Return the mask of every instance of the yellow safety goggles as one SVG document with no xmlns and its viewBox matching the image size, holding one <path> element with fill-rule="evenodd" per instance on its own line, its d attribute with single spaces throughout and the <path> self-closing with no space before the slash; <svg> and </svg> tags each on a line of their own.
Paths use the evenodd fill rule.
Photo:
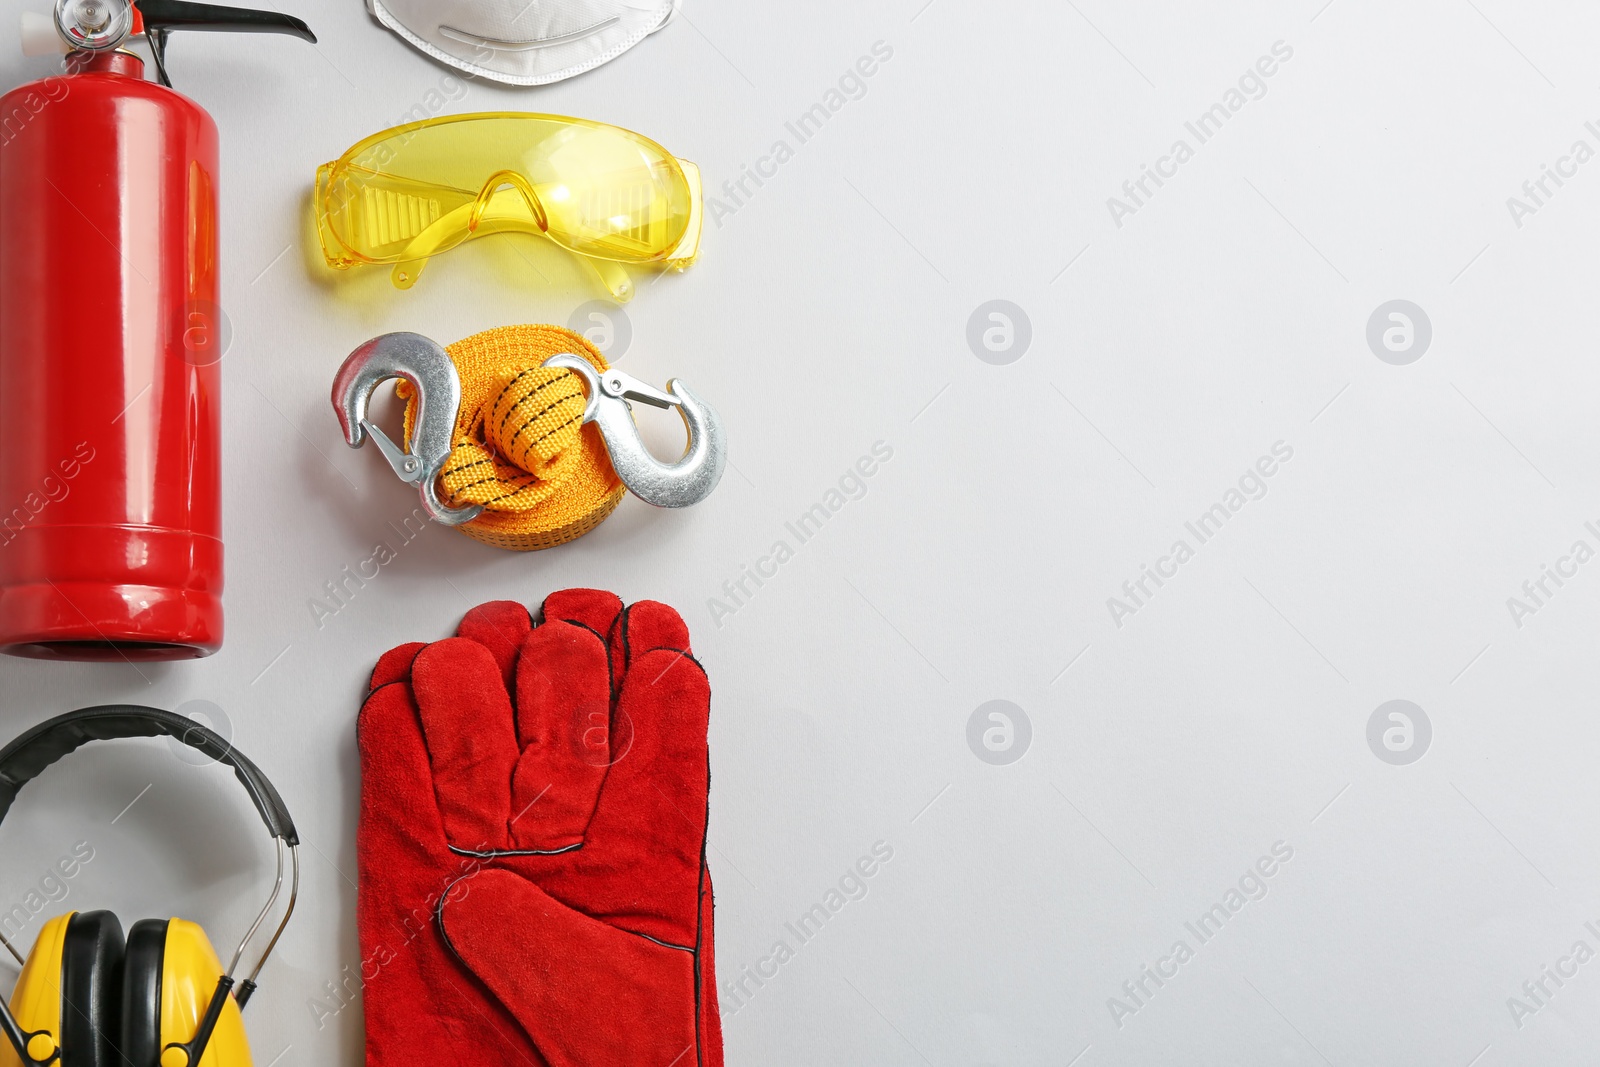
<svg viewBox="0 0 1600 1067">
<path fill-rule="evenodd" d="M 642 135 L 603 123 L 561 116 L 502 112 L 434 118 L 401 126 L 367 138 L 317 172 L 315 207 L 321 244 L 328 265 L 342 270 L 362 263 L 393 263 L 392 281 L 402 290 L 412 287 L 428 260 L 472 238 L 495 232 L 544 235 L 592 265 L 616 300 L 627 302 L 634 290 L 624 265 L 686 269 L 697 256 L 703 221 L 700 170 Z"/>
</svg>

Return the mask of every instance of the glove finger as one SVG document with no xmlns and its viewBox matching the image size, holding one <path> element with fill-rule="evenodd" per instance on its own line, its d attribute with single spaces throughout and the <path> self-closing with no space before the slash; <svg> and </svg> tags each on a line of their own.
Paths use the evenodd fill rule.
<svg viewBox="0 0 1600 1067">
<path fill-rule="evenodd" d="M 430 782 L 430 770 L 418 711 L 408 685 L 390 683 L 370 695 L 358 715 L 357 734 L 361 771 L 361 801 L 357 845 L 359 889 L 357 911 L 363 982 L 362 995 L 369 1030 L 367 1050 L 375 1063 L 402 1063 L 419 1042 L 445 1048 L 469 1026 L 454 1017 L 469 1015 L 470 1000 L 449 987 L 470 987 L 471 979 L 446 948 L 433 916 L 458 860 L 450 854 Z M 417 990 L 427 990 L 434 1011 L 420 1014 L 415 1007 Z M 509 1020 L 505 1023 L 515 1040 L 523 1040 Z M 508 1054 L 518 1051 L 514 1043 L 501 1043 Z M 490 1001 L 476 1011 L 494 1010 Z"/>
<path fill-rule="evenodd" d="M 584 626 L 603 638 L 611 632 L 613 622 L 623 611 L 622 601 L 613 593 L 594 589 L 576 588 L 556 592 L 549 595 L 543 603 L 542 616 L 545 621 L 558 620 Z"/>
<path fill-rule="evenodd" d="M 540 881 L 557 899 L 583 903 L 586 913 L 609 917 L 626 928 L 674 945 L 693 946 L 698 926 L 698 894 L 707 815 L 709 683 L 700 664 L 684 651 L 660 649 L 633 658 L 617 707 L 616 719 L 633 727 L 632 747 L 615 753 L 582 849 L 573 853 L 569 865 Z"/>
<path fill-rule="evenodd" d="M 508 691 L 511 687 L 515 662 L 524 640 L 532 627 L 532 621 L 526 606 L 513 601 L 494 601 L 477 606 L 467 613 L 458 627 L 456 636 L 478 642 L 490 651 L 501 671 L 503 683 Z"/>
<path fill-rule="evenodd" d="M 686 651 L 659 649 L 633 658 L 617 708 L 633 727 L 634 741 L 629 752 L 617 754 L 606 781 L 594 826 L 622 836 L 682 843 L 681 855 L 692 859 L 696 874 L 688 880 L 692 886 L 698 879 L 699 858 L 704 835 L 708 788 L 708 733 L 710 686 L 703 667 Z"/>
<path fill-rule="evenodd" d="M 677 611 L 667 605 L 653 601 L 640 601 L 628 607 L 619 620 L 620 624 L 613 635 L 613 642 L 620 652 L 623 669 L 630 667 L 633 658 L 658 649 L 669 649 L 685 652 L 691 651 L 690 639 L 687 626 Z"/>
<path fill-rule="evenodd" d="M 408 686 L 390 683 L 371 694 L 358 714 L 357 735 L 361 772 L 361 798 L 358 843 L 360 932 L 364 944 L 383 945 L 406 944 L 425 931 L 428 893 L 438 891 L 433 874 L 440 854 L 447 854 L 445 831 L 430 785 L 431 774 L 418 711 Z M 411 929 L 405 918 L 415 905 L 422 916 Z"/>
<path fill-rule="evenodd" d="M 508 870 L 488 870 L 456 883 L 442 906 L 440 917 L 446 940 L 466 967 L 480 979 L 518 1021 L 551 1067 L 597 1067 L 616 1064 L 631 1067 L 686 1067 L 697 1064 L 695 955 L 624 932 L 563 905 Z"/>
<path fill-rule="evenodd" d="M 609 641 L 616 622 L 623 615 L 624 605 L 616 594 L 600 590 L 576 588 L 556 592 L 547 597 L 543 606 L 543 616 L 545 620 L 559 619 L 591 630 L 605 642 Z M 613 663 L 611 673 L 613 699 L 621 676 L 621 669 Z"/>
<path fill-rule="evenodd" d="M 504 848 L 510 815 L 510 785 L 518 754 L 510 700 L 496 659 L 482 644 L 461 637 L 432 643 L 417 655 L 412 671 L 412 681 L 426 742 L 434 787 L 445 830 L 452 844 L 471 853 Z"/>
<path fill-rule="evenodd" d="M 587 627 L 548 619 L 525 639 L 517 669 L 517 729 L 522 752 L 513 778 L 511 829 L 513 848 L 531 851 L 561 851 L 581 844 L 611 759 L 611 693 L 606 644 Z"/>
<path fill-rule="evenodd" d="M 393 649 L 383 655 L 378 662 L 369 680 L 369 693 L 389 684 L 409 680 L 412 663 L 417 655 L 426 644 L 422 642 L 412 642 Z"/>
</svg>

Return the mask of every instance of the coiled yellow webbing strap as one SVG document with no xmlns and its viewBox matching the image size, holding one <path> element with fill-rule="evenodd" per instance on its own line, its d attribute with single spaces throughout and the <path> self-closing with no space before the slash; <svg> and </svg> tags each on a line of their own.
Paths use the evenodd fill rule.
<svg viewBox="0 0 1600 1067">
<path fill-rule="evenodd" d="M 461 380 L 462 400 L 450 456 L 441 474 L 442 497 L 449 506 L 483 505 L 485 512 L 457 529 L 482 542 L 509 550 L 530 551 L 562 545 L 594 529 L 612 513 L 625 493 L 596 425 L 581 422 L 587 401 L 581 379 L 570 371 L 540 366 L 548 357 L 567 352 L 585 359 L 603 373 L 609 365 L 593 344 L 574 332 L 552 325 L 525 325 L 492 329 L 446 347 Z M 406 400 L 405 433 L 410 440 L 418 405 L 414 389 L 402 381 L 398 394 Z"/>
</svg>

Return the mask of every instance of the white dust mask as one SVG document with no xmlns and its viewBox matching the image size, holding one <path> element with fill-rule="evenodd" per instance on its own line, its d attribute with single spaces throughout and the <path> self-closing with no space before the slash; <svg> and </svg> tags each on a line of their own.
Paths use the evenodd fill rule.
<svg viewBox="0 0 1600 1067">
<path fill-rule="evenodd" d="M 564 80 L 612 60 L 666 24 L 675 13 L 682 0 L 367 0 L 367 7 L 379 21 L 425 53 L 469 73 L 509 84 L 538 85 Z"/>
</svg>

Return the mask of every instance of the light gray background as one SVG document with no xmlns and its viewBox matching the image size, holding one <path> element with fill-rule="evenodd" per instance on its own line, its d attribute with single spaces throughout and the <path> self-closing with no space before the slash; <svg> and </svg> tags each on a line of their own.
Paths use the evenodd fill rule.
<svg viewBox="0 0 1600 1067">
<path fill-rule="evenodd" d="M 335 367 L 363 339 L 404 328 L 449 341 L 497 324 L 566 320 L 597 291 L 566 259 L 528 239 L 485 240 L 436 261 L 409 294 L 377 268 L 338 277 L 322 268 L 307 214 L 314 167 L 428 99 L 446 73 L 371 22 L 358 2 L 282 4 L 312 20 L 323 42 L 179 35 L 170 51 L 177 84 L 215 114 L 224 136 L 229 638 L 215 659 L 164 668 L 0 663 L 7 732 L 88 702 L 214 703 L 236 742 L 279 782 L 307 841 L 302 909 L 249 1012 L 258 1064 L 359 1063 L 359 1007 L 318 1022 L 314 1002 L 355 963 L 355 714 L 372 661 L 391 644 L 446 636 L 470 604 L 590 584 L 679 606 L 714 682 L 712 839 L 722 982 L 736 981 L 879 840 L 895 858 L 725 1024 L 730 1065 L 1560 1065 L 1592 1062 L 1600 961 L 1590 961 L 1520 1026 L 1507 1001 L 1600 926 L 1595 806 L 1600 562 L 1590 562 L 1518 626 L 1506 602 L 1600 520 L 1594 332 L 1600 161 L 1588 163 L 1519 227 L 1506 203 L 1600 120 L 1594 59 L 1600 12 L 1576 2 L 1030 3 L 689 3 L 681 21 L 609 67 L 542 91 L 474 85 L 447 110 L 528 109 L 590 116 L 642 131 L 703 166 L 711 194 L 787 139 L 795 158 L 707 232 L 702 262 L 638 295 L 624 368 L 655 383 L 679 374 L 724 412 L 734 464 L 714 498 L 680 515 L 630 502 L 596 534 L 552 553 L 507 555 L 435 527 L 319 629 L 309 603 L 416 504 L 372 450 L 346 450 L 326 398 Z M 0 903 L 16 901 L 76 839 L 97 850 L 62 906 L 196 917 L 229 942 L 256 906 L 271 865 L 265 836 L 221 771 L 187 766 L 154 742 L 86 751 L 30 789 L 5 827 Z M 894 459 L 720 627 L 707 605 L 880 440 Z M 1032 347 L 1009 366 L 981 362 L 965 339 L 973 310 L 995 298 L 1015 302 L 1031 320 Z M 1395 298 L 1425 309 L 1434 339 L 1419 361 L 1391 366 L 1367 347 L 1368 316 Z M 1434 735 L 1423 759 L 1396 767 L 1368 748 L 1368 717 L 1395 698 L 1424 708 Z M 1033 732 L 1022 760 L 996 767 L 968 748 L 968 718 L 996 698 L 1021 707 Z M 1184 530 L 1280 440 L 1294 455 L 1207 545 Z M 1184 129 L 1281 40 L 1294 54 L 1206 145 Z M 880 40 L 894 57 L 803 146 L 786 129 Z M 1294 857 L 1204 946 L 1186 929 L 1280 841 Z M 1196 555 L 1119 628 L 1106 602 L 1182 537 Z M 1196 154 L 1119 228 L 1106 202 L 1182 137 Z M 1107 1002 L 1182 938 L 1196 955 L 1120 1025 Z M 51 69 L 5 54 L 5 86 Z"/>
</svg>

